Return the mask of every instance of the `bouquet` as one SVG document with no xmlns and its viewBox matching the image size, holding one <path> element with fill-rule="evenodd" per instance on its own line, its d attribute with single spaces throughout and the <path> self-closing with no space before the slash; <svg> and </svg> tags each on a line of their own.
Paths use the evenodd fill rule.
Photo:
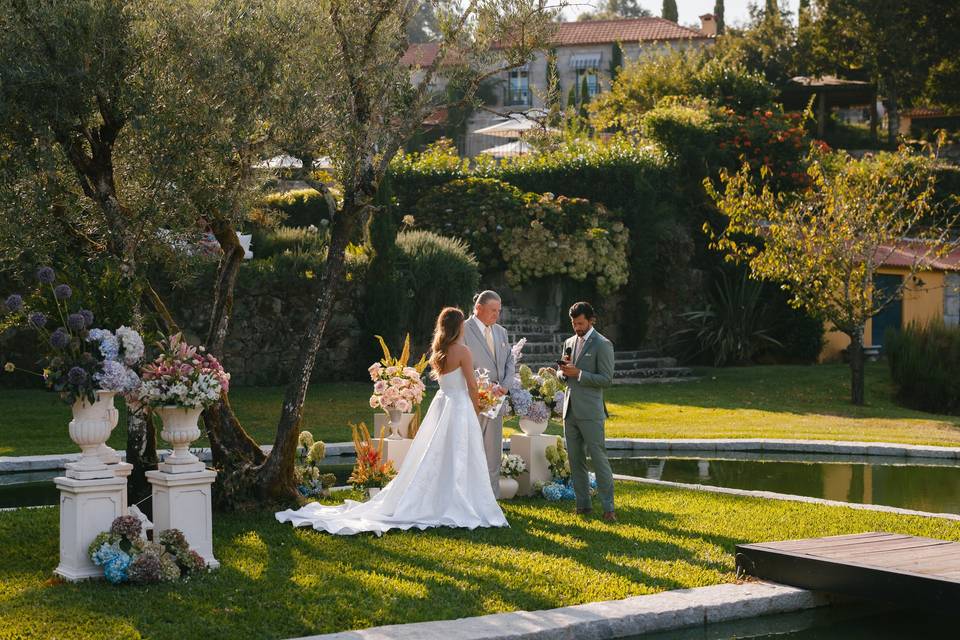
<svg viewBox="0 0 960 640">
<path fill-rule="evenodd" d="M 479 369 L 475 371 L 478 390 L 480 408 L 480 414 L 486 418 L 494 419 L 498 416 L 505 401 L 507 391 L 497 384 L 490 381 L 488 371 L 483 369 Z"/>
<path fill-rule="evenodd" d="M 407 333 L 401 357 L 393 358 L 382 336 L 376 336 L 383 350 L 384 358 L 370 366 L 368 370 L 374 385 L 374 389 L 369 401 L 370 407 L 375 409 L 380 408 L 386 411 L 397 409 L 404 413 L 408 413 L 421 404 L 426 388 L 421 376 L 428 363 L 424 355 L 415 366 L 408 366 L 410 351 L 410 337 Z"/>
<path fill-rule="evenodd" d="M 535 422 L 544 422 L 553 414 L 559 415 L 562 409 L 565 394 L 563 385 L 560 381 L 555 370 L 548 367 L 541 368 L 535 375 L 527 365 L 521 365 L 513 387 L 510 391 L 510 407 L 517 416 L 525 418 Z"/>
<path fill-rule="evenodd" d="M 353 434 L 353 440 L 356 453 L 357 461 L 348 482 L 356 489 L 361 491 L 370 488 L 382 488 L 397 474 L 391 461 L 383 459 L 383 436 L 379 440 L 375 447 L 365 423 L 362 422 L 358 425 L 350 424 Z"/>
<path fill-rule="evenodd" d="M 211 354 L 205 353 L 204 348 L 191 346 L 182 338 L 182 334 L 176 334 L 157 344 L 160 353 L 153 362 L 143 367 L 143 382 L 140 392 L 140 398 L 143 403 L 153 407 L 172 406 L 187 408 L 205 408 L 219 400 L 222 394 L 228 391 L 230 375 L 224 371 L 218 360 Z"/>
<path fill-rule="evenodd" d="M 42 374 L 23 369 L 21 370 L 42 377 L 47 388 L 58 393 L 68 405 L 84 399 L 92 405 L 96 400 L 96 391 L 109 391 L 132 395 L 141 385 L 136 368 L 144 353 L 143 341 L 139 334 L 131 328 L 122 326 L 114 332 L 93 326 L 94 314 L 86 309 L 77 309 L 71 313 L 69 300 L 73 297 L 73 290 L 65 283 L 56 284 L 56 274 L 51 267 L 42 267 L 36 274 L 41 287 L 29 298 L 39 303 L 49 287 L 55 311 L 52 317 L 40 310 L 31 308 L 21 295 L 13 294 L 7 297 L 4 303 L 9 316 L 0 329 L 23 322 L 37 332 L 44 357 Z M 4 370 L 11 373 L 18 369 L 13 363 L 6 363 Z M 60 324 L 51 331 L 50 324 Z"/>
<path fill-rule="evenodd" d="M 325 456 L 325 444 L 321 441 L 315 441 L 310 431 L 302 431 L 299 436 L 297 452 L 297 459 L 295 463 L 294 475 L 298 490 L 304 497 L 312 497 L 329 496 L 330 488 L 336 483 L 336 476 L 331 473 L 321 473 L 320 465 Z"/>
<path fill-rule="evenodd" d="M 148 584 L 175 580 L 206 569 L 206 562 L 196 551 L 191 550 L 182 532 L 176 529 L 168 529 L 162 532 L 156 542 L 146 541 L 142 535 L 142 523 L 136 516 L 129 515 L 115 518 L 109 531 L 98 534 L 88 548 L 89 557 L 94 564 L 103 567 L 106 579 L 113 584 L 125 582 Z"/>
<path fill-rule="evenodd" d="M 501 461 L 500 476 L 508 478 L 516 478 L 527 470 L 525 461 L 518 455 L 508 454 L 502 456 Z"/>
</svg>

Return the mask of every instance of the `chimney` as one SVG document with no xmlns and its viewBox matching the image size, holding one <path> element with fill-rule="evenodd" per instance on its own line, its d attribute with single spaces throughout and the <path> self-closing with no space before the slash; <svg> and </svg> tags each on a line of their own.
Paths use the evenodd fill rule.
<svg viewBox="0 0 960 640">
<path fill-rule="evenodd" d="M 701 23 L 701 30 L 706 36 L 713 37 L 717 36 L 717 23 L 714 15 L 709 13 L 699 16 Z"/>
</svg>

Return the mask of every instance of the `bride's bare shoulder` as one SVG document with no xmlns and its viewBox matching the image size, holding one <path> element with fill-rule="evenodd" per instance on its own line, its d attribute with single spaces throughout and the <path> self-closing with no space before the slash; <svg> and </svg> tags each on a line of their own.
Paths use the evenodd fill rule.
<svg viewBox="0 0 960 640">
<path fill-rule="evenodd" d="M 447 351 L 448 357 L 459 360 L 465 357 L 470 357 L 470 350 L 465 345 L 458 343 L 454 343 L 449 346 Z"/>
</svg>

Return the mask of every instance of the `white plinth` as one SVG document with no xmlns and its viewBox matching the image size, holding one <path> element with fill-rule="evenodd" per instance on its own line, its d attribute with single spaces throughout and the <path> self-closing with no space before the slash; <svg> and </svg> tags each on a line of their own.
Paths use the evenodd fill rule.
<svg viewBox="0 0 960 640">
<path fill-rule="evenodd" d="M 124 462 L 117 462 L 119 463 L 107 464 L 108 469 L 111 470 L 116 478 L 121 478 L 126 483 L 132 472 L 133 466 L 132 464 Z M 122 510 L 123 514 L 128 514 L 128 499 L 127 492 L 123 491 Z"/>
<path fill-rule="evenodd" d="M 219 568 L 219 563 L 213 555 L 212 540 L 212 521 L 211 486 L 217 475 L 215 471 L 205 470 L 189 473 L 166 473 L 162 471 L 150 471 L 145 474 L 152 487 L 154 537 L 155 541 L 164 530 L 173 528 L 178 529 L 184 534 L 191 548 L 204 558 L 210 568 Z"/>
<path fill-rule="evenodd" d="M 383 444 L 383 459 L 392 461 L 395 470 L 399 470 L 400 467 L 413 442 L 413 439 L 390 440 L 384 439 Z"/>
<path fill-rule="evenodd" d="M 67 477 L 58 477 L 53 480 L 60 491 L 60 562 L 54 573 L 70 581 L 74 581 L 96 577 L 103 577 L 103 569 L 93 564 L 88 555 L 88 547 L 99 533 L 109 530 L 114 519 L 126 514 L 127 483 L 124 477 L 83 480 Z"/>
<path fill-rule="evenodd" d="M 535 435 L 515 434 L 510 437 L 510 453 L 521 457 L 526 464 L 527 470 L 517 478 L 519 485 L 518 495 L 531 495 L 533 491 L 533 485 L 539 482 L 547 482 L 551 480 L 551 475 L 545 453 L 546 448 L 556 444 L 557 436 L 551 435 Z"/>
<path fill-rule="evenodd" d="M 374 430 L 372 435 L 375 440 L 380 436 L 382 431 L 385 438 L 390 435 L 390 431 L 387 426 L 389 422 L 389 415 L 382 413 L 376 413 L 374 416 Z M 415 415 L 414 413 L 403 413 L 400 421 L 399 434 L 404 438 L 409 438 L 409 427 Z"/>
</svg>

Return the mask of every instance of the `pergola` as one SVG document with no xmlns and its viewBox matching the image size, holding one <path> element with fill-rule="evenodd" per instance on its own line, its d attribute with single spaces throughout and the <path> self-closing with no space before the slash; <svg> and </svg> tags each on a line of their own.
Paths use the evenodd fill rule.
<svg viewBox="0 0 960 640">
<path fill-rule="evenodd" d="M 810 77 L 798 76 L 791 79 L 781 91 L 780 100 L 786 109 L 791 110 L 804 109 L 812 97 L 816 95 L 817 134 L 821 139 L 824 135 L 828 109 L 832 107 L 850 107 L 867 105 L 870 111 L 870 125 L 871 135 L 875 138 L 877 134 L 877 88 L 872 82 L 841 79 L 834 76 Z"/>
</svg>

